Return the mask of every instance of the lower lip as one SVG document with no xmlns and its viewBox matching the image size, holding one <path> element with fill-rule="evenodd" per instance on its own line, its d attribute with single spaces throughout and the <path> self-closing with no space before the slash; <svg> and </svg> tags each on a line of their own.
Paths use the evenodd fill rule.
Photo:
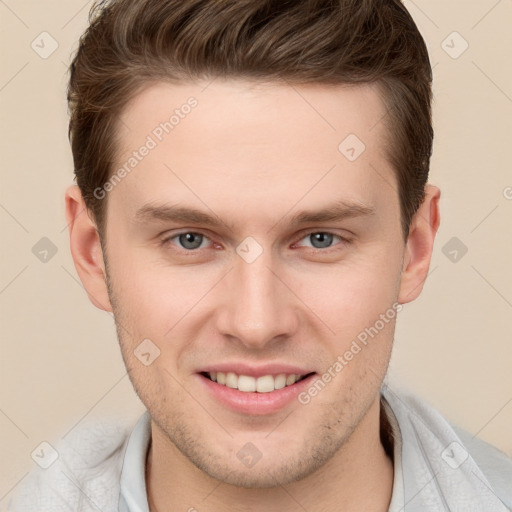
<svg viewBox="0 0 512 512">
<path fill-rule="evenodd" d="M 304 379 L 293 384 L 272 392 L 265 393 L 253 392 L 244 392 L 219 384 L 200 374 L 196 374 L 213 398 L 231 410 L 241 413 L 252 415 L 263 415 L 273 413 L 281 409 L 293 401 L 298 400 L 297 396 L 309 386 L 317 374 L 313 373 Z"/>
</svg>

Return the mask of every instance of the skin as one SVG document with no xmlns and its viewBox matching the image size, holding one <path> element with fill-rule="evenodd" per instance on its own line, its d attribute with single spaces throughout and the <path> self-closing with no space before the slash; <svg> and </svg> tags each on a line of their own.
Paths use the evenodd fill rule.
<svg viewBox="0 0 512 512">
<path fill-rule="evenodd" d="M 75 185 L 66 192 L 66 208 L 74 264 L 93 304 L 114 314 L 122 353 L 132 384 L 152 416 L 152 444 L 148 455 L 146 480 L 151 511 L 196 510 L 205 511 L 387 511 L 391 495 L 394 469 L 379 440 L 379 390 L 389 363 L 396 319 L 392 319 L 315 398 L 305 405 L 295 401 L 273 414 L 258 416 L 231 411 L 206 394 L 196 372 L 207 364 L 238 360 L 254 363 L 280 362 L 296 364 L 322 375 L 360 334 L 396 303 L 405 304 L 419 296 L 428 272 L 435 235 L 439 225 L 439 188 L 427 184 L 426 198 L 413 219 L 407 241 L 401 235 L 399 198 L 395 175 L 386 158 L 388 145 L 383 119 L 386 111 L 376 87 L 262 84 L 218 79 L 210 83 L 152 84 L 126 105 L 120 126 L 121 146 L 117 162 L 120 166 L 157 126 L 192 95 L 199 103 L 108 195 L 104 254 L 91 214 L 85 214 L 83 199 Z M 179 204 L 217 215 L 224 223 L 221 227 L 138 218 L 136 212 L 145 205 Z M 297 211 L 317 209 L 339 200 L 372 208 L 375 213 L 332 221 L 293 226 L 288 222 Z M 356 134 L 367 148 L 354 162 L 349 161 L 337 148 L 348 134 Z M 148 367 L 135 358 L 134 349 L 147 337 L 162 351 Z M 238 245 L 251 235 L 264 251 L 250 264 L 235 252 Z M 263 454 L 254 467 L 246 467 L 235 455 L 249 441 Z M 202 234 L 193 250 L 175 235 L 184 231 Z M 321 232 L 336 235 L 322 246 L 313 235 Z"/>
</svg>

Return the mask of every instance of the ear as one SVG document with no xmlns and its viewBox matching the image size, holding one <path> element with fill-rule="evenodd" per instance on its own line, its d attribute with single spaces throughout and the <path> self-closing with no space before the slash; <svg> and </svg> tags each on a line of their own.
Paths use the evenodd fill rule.
<svg viewBox="0 0 512 512">
<path fill-rule="evenodd" d="M 426 185 L 424 200 L 412 219 L 407 242 L 405 248 L 398 302 L 402 304 L 410 302 L 416 299 L 422 291 L 424 283 L 427 277 L 435 238 L 440 222 L 439 202 L 440 196 L 440 191 L 436 186 Z"/>
<path fill-rule="evenodd" d="M 95 222 L 90 217 L 78 185 L 73 185 L 66 190 L 65 203 L 66 217 L 69 229 L 71 252 L 77 272 L 91 302 L 98 308 L 108 312 L 112 311 L 107 289 L 105 266 L 98 233 Z"/>
</svg>

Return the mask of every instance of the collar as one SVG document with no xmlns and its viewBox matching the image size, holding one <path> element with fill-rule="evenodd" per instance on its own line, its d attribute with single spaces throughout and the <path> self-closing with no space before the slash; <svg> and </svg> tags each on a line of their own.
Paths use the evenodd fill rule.
<svg viewBox="0 0 512 512">
<path fill-rule="evenodd" d="M 137 422 L 130 436 L 126 447 L 120 483 L 119 512 L 149 512 L 149 508 L 147 498 L 145 472 L 147 456 L 151 440 L 151 417 L 147 410 Z"/>
<path fill-rule="evenodd" d="M 400 454 L 401 470 L 395 474 L 394 490 L 402 488 L 403 493 L 398 504 L 393 494 L 392 504 L 404 512 L 423 512 L 427 510 L 450 510 L 454 512 L 510 512 L 494 491 L 491 485 L 448 422 L 439 412 L 415 395 L 395 392 L 386 385 L 382 386 L 382 396 L 389 406 L 396 420 L 395 428 L 399 429 L 401 440 Z"/>
</svg>

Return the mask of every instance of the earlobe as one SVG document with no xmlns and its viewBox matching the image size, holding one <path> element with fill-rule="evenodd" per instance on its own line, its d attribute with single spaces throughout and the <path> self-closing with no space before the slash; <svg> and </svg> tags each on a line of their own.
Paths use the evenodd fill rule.
<svg viewBox="0 0 512 512">
<path fill-rule="evenodd" d="M 65 196 L 65 207 L 70 239 L 70 247 L 76 270 L 91 302 L 98 308 L 108 312 L 112 311 L 106 283 L 105 265 L 99 237 L 95 223 L 90 217 L 79 188 L 75 185 L 68 187 Z"/>
<path fill-rule="evenodd" d="M 427 185 L 425 189 L 425 199 L 412 219 L 408 238 L 405 250 L 398 302 L 402 304 L 410 302 L 417 298 L 421 292 L 428 274 L 435 237 L 440 223 L 439 201 L 440 197 L 440 190 L 432 185 Z"/>
</svg>

